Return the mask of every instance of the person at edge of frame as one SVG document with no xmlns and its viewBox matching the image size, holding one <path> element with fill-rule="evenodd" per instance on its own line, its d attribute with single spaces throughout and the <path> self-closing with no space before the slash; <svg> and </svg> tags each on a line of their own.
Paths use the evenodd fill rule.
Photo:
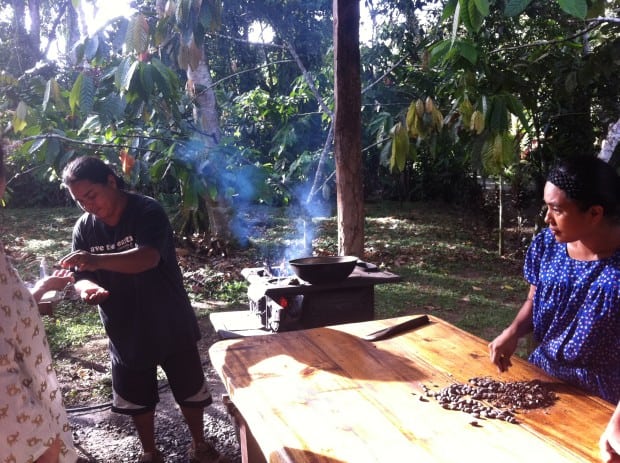
<svg viewBox="0 0 620 463">
<path fill-rule="evenodd" d="M 74 280 L 71 272 L 64 270 L 55 271 L 53 275 L 40 278 L 31 289 L 26 286 L 10 262 L 2 243 L 0 243 L 0 437 L 0 462 L 75 463 L 78 458 L 73 442 L 71 429 L 62 400 L 61 389 L 54 370 L 50 350 L 38 304 L 46 292 L 63 289 Z M 4 160 L 4 148 L 0 142 L 0 198 L 4 195 L 6 188 L 6 172 Z"/>
<path fill-rule="evenodd" d="M 532 332 L 537 345 L 528 360 L 552 375 L 617 405 L 616 410 L 599 442 L 601 458 L 605 463 L 620 462 L 620 334 L 620 178 L 612 166 L 595 156 L 580 156 L 559 161 L 550 171 L 544 189 L 544 199 L 547 209 L 545 220 L 548 226 L 535 236 L 527 252 L 524 267 L 524 275 L 530 286 L 526 300 L 511 324 L 489 344 L 490 358 L 500 371 L 506 371 L 511 365 L 510 359 L 516 349 L 518 339 Z"/>
</svg>

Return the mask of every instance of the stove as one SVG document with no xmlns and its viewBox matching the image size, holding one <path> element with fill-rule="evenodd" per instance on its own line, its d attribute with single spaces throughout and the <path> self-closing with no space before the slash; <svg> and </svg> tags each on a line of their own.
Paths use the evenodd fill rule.
<svg viewBox="0 0 620 463">
<path fill-rule="evenodd" d="M 250 312 L 257 318 L 263 328 L 272 332 L 297 330 L 337 324 L 373 320 L 375 315 L 374 302 L 374 286 L 378 284 L 392 283 L 401 281 L 401 277 L 388 271 L 380 270 L 375 264 L 359 261 L 352 273 L 344 280 L 338 282 L 323 284 L 310 284 L 293 275 L 281 275 L 285 272 L 282 267 L 274 268 L 269 267 L 247 268 L 240 271 L 249 284 L 248 295 Z"/>
</svg>

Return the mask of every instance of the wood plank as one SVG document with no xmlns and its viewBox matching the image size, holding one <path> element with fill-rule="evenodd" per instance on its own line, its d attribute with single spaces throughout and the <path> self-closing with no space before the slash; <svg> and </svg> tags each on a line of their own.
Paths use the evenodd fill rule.
<svg viewBox="0 0 620 463">
<path fill-rule="evenodd" d="M 269 462 L 369 462 L 402 461 L 403 454 L 411 461 L 481 461 L 519 462 L 527 459 L 548 462 L 582 462 L 598 460 L 598 439 L 613 411 L 612 405 L 553 379 L 536 367 L 516 358 L 509 372 L 499 375 L 488 359 L 486 342 L 433 317 L 431 324 L 386 340 L 375 342 L 363 341 L 360 336 L 410 318 L 358 323 L 218 342 L 211 347 L 210 354 L 214 366 L 223 379 L 233 401 L 246 420 Z M 462 383 L 475 376 L 488 376 L 504 381 L 539 379 L 552 386 L 561 399 L 549 409 L 533 410 L 519 414 L 519 425 L 496 420 L 478 420 L 480 427 L 471 426 L 472 416 L 461 412 L 445 410 L 432 399 L 422 402 L 423 385 L 438 389 L 455 382 Z"/>
</svg>

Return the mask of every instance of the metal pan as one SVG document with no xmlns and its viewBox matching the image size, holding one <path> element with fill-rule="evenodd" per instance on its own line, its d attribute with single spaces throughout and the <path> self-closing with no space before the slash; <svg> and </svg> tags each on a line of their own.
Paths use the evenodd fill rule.
<svg viewBox="0 0 620 463">
<path fill-rule="evenodd" d="M 355 267 L 358 260 L 357 257 L 349 256 L 320 256 L 316 257 L 309 257 L 294 259 L 289 261 L 290 266 L 298 277 L 307 282 L 313 284 L 323 284 L 340 282 L 346 279 L 352 272 Z"/>
</svg>

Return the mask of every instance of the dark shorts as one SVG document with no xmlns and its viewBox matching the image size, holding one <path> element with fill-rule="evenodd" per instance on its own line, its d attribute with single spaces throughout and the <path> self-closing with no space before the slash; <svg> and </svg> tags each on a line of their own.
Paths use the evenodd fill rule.
<svg viewBox="0 0 620 463">
<path fill-rule="evenodd" d="M 157 367 L 140 370 L 131 369 L 112 360 L 113 399 L 112 411 L 129 415 L 137 415 L 154 410 L 159 400 L 157 374 Z M 171 390 L 177 403 L 182 407 L 204 408 L 213 402 L 205 380 L 199 353 L 197 348 L 173 354 L 160 365 L 166 376 Z"/>
</svg>

